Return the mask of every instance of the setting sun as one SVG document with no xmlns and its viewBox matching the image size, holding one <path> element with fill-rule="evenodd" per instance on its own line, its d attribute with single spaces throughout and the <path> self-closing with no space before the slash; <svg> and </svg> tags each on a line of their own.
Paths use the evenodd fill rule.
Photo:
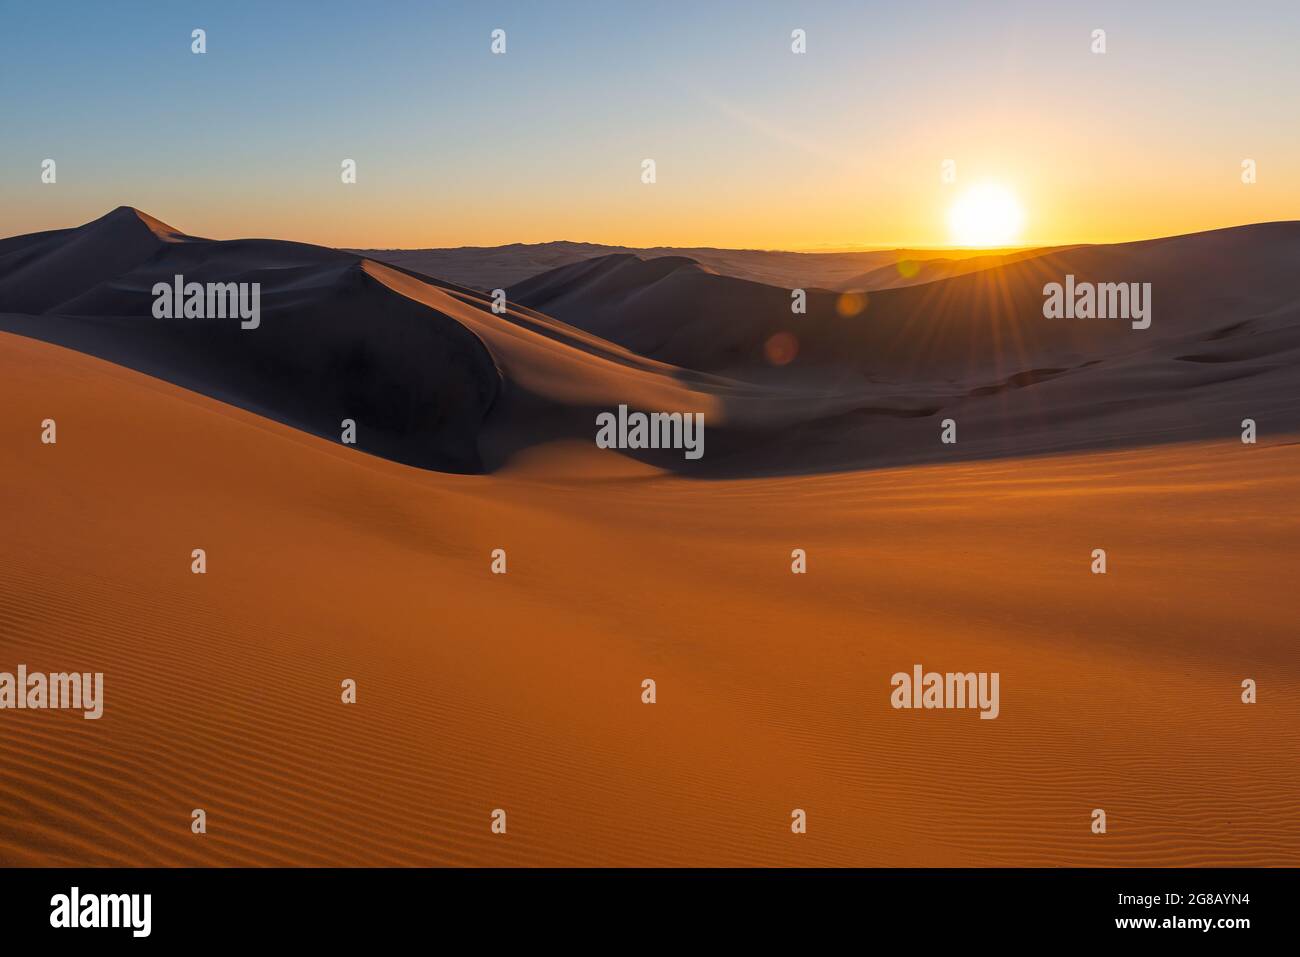
<svg viewBox="0 0 1300 957">
<path fill-rule="evenodd" d="M 1011 245 L 1019 238 L 1024 218 L 1022 209 L 1015 195 L 1004 187 L 993 184 L 981 184 L 968 190 L 956 200 L 949 212 L 949 228 L 951 241 L 957 245 L 987 247 Z"/>
</svg>

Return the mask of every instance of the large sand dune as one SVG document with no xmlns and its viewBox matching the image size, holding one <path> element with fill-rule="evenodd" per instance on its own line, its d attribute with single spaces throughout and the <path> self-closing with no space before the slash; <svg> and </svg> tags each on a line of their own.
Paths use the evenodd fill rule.
<svg viewBox="0 0 1300 957">
<path fill-rule="evenodd" d="M 0 334 L 0 495 L 7 521 L 0 561 L 0 649 L 5 667 L 105 672 L 105 717 L 94 722 L 66 712 L 7 712 L 0 716 L 0 864 L 1294 864 L 1300 854 L 1300 704 L 1291 582 L 1299 538 L 1300 446 L 1220 444 L 779 479 L 703 483 L 613 468 L 566 481 L 540 461 L 493 476 L 438 475 L 367 456 L 161 381 L 46 343 Z M 917 662 L 938 669 L 999 670 L 1002 714 L 892 711 L 888 676 Z M 1090 549 L 1109 548 L 1111 574 L 1088 574 Z M 789 574 L 790 548 L 809 549 L 809 575 Z M 508 549 L 509 574 L 490 574 L 489 551 Z M 44 417 L 58 419 L 58 445 L 38 442 Z M 1239 702 L 1242 678 L 1259 681 L 1259 704 Z M 189 573 L 193 547 L 208 549 L 208 574 Z M 791 809 L 808 811 L 808 834 L 790 834 Z M 507 835 L 489 833 L 492 809 L 508 810 Z M 359 681 L 358 704 L 340 703 L 339 682 Z M 1090 834 L 1090 813 L 1106 808 L 1110 832 Z M 644 677 L 658 680 L 658 703 L 639 703 Z M 207 810 L 208 834 L 190 833 L 191 809 Z"/>
<path fill-rule="evenodd" d="M 355 256 L 319 247 L 267 240 L 212 241 L 187 237 L 125 206 L 80 229 L 14 239 L 0 246 L 0 328 L 66 345 L 272 417 L 309 432 L 339 438 L 345 417 L 359 422 L 359 447 L 413 465 L 457 471 L 479 471 L 478 432 L 499 391 L 499 378 L 486 350 L 463 326 L 396 295 L 369 277 Z M 172 283 L 177 274 L 187 282 L 261 283 L 261 326 L 244 330 L 238 318 L 154 318 L 152 289 L 157 282 Z"/>
</svg>

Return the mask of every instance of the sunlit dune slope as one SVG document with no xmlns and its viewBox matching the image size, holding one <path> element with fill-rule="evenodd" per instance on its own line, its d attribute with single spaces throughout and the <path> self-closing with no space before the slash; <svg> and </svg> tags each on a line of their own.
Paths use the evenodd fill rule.
<svg viewBox="0 0 1300 957">
<path fill-rule="evenodd" d="M 1295 864 L 1300 857 L 1300 670 L 1294 650 L 1293 557 L 1300 546 L 1300 445 L 1271 438 L 1254 448 L 1235 441 L 1108 453 L 743 481 L 692 482 L 619 463 L 566 480 L 554 466 L 572 450 L 536 450 L 497 476 L 449 476 L 387 462 L 98 359 L 23 337 L 0 335 L 0 496 L 7 526 L 0 556 L 0 667 L 105 672 L 105 716 L 93 722 L 71 712 L 7 711 L 0 715 L 0 864 L 1046 865 Z M 1000 717 L 890 709 L 890 675 L 912 667 L 1001 673 Z M 1109 550 L 1109 574 L 1088 573 L 1092 548 Z M 808 550 L 809 574 L 790 574 L 793 547 Z M 207 575 L 190 574 L 191 549 L 207 549 Z M 508 574 L 490 574 L 493 548 L 508 551 Z M 1094 807 L 1108 811 L 1108 834 L 1089 832 Z M 1240 703 L 1240 682 L 1258 681 L 1259 703 Z M 807 811 L 808 834 L 790 833 L 792 809 Z M 190 833 L 192 809 L 207 810 L 208 833 Z M 57 445 L 39 442 L 44 418 L 57 420 Z M 342 679 L 358 681 L 357 704 L 340 702 Z M 644 678 L 657 681 L 657 704 L 640 703 Z M 490 833 L 495 808 L 508 812 L 507 834 Z"/>
</svg>

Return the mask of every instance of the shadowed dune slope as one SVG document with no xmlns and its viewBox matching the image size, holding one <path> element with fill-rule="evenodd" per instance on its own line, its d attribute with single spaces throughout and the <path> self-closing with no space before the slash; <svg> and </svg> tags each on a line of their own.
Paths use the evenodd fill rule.
<svg viewBox="0 0 1300 957">
<path fill-rule="evenodd" d="M 511 306 L 502 316 L 493 312 L 489 296 L 322 247 L 266 240 L 210 241 L 187 236 L 125 206 L 82 228 L 6 240 L 0 296 L 0 329 L 55 342 L 126 366 L 337 441 L 345 418 L 355 421 L 358 448 L 403 463 L 446 471 L 471 472 L 499 466 L 525 448 L 557 439 L 591 439 L 596 412 L 627 404 L 640 408 L 702 412 L 718 427 L 727 427 L 718 397 L 734 387 L 726 380 L 665 365 L 530 310 Z M 154 318 L 154 288 L 180 274 L 186 283 L 259 283 L 261 313 L 258 327 L 243 329 L 239 318 Z M 760 423 L 762 407 L 747 405 L 732 416 Z"/>
<path fill-rule="evenodd" d="M 1300 858 L 1300 665 L 1294 652 L 1293 558 L 1299 548 L 1300 443 L 1232 443 L 722 483 L 608 470 L 569 481 L 519 468 L 491 477 L 441 474 L 392 464 L 85 354 L 0 333 L 0 495 L 6 526 L 0 557 L 0 669 L 104 672 L 104 717 L 28 710 L 0 713 L 0 865 L 1295 865 Z M 972 711 L 893 711 L 889 676 L 917 663 L 931 670 L 1000 672 L 1000 717 L 988 722 Z M 1089 550 L 1109 548 L 1110 574 L 1089 574 Z M 808 549 L 809 574 L 790 575 L 790 548 Z M 508 549 L 509 574 L 490 574 L 491 549 Z M 1259 704 L 1240 703 L 1242 678 L 1258 681 Z M 58 420 L 58 444 L 39 442 L 44 417 Z M 808 834 L 790 834 L 791 809 L 807 811 Z M 189 572 L 194 547 L 207 549 L 207 575 Z M 508 834 L 491 834 L 492 809 L 508 811 Z M 1089 832 L 1095 807 L 1108 811 L 1108 834 Z M 191 834 L 191 809 L 207 811 L 207 834 Z M 357 704 L 340 703 L 342 679 L 357 681 Z M 657 680 L 657 704 L 640 703 L 644 678 Z"/>
<path fill-rule="evenodd" d="M 499 466 L 525 448 L 556 439 L 591 439 L 596 412 L 628 403 L 639 408 L 702 412 L 721 428 L 726 422 L 715 394 L 732 388 L 724 379 L 667 366 L 530 310 L 512 307 L 498 316 L 484 294 L 321 247 L 267 240 L 210 241 L 191 237 L 125 206 L 81 228 L 14 238 L 0 247 L 0 329 L 55 342 L 126 366 L 337 441 L 346 419 L 355 422 L 357 447 L 398 462 L 446 471 L 471 472 Z M 255 328 L 242 328 L 239 316 L 154 318 L 154 284 L 172 284 L 177 274 L 187 283 L 259 283 L 261 316 Z"/>
<path fill-rule="evenodd" d="M 1071 248 L 942 281 L 869 293 L 858 303 L 827 291 L 810 290 L 807 315 L 791 314 L 791 291 L 718 275 L 685 258 L 646 260 L 624 254 L 576 264 L 535 277 L 512 290 L 514 300 L 653 358 L 706 371 L 742 373 L 771 365 L 765 346 L 774 334 L 787 333 L 799 342 L 787 372 L 810 368 L 820 377 L 857 374 L 886 380 L 922 382 L 1006 377 L 1035 367 L 1068 365 L 1132 353 L 1187 336 L 1210 333 L 1250 319 L 1293 320 L 1300 309 L 1300 281 L 1293 267 L 1300 255 L 1300 222 L 1262 224 L 1136 243 Z M 1080 283 L 1151 283 L 1154 306 L 1152 328 L 1134 331 L 1125 320 L 1044 319 L 1044 284 L 1063 282 L 1069 273 Z"/>
<path fill-rule="evenodd" d="M 156 256 L 165 244 L 185 242 L 189 239 L 165 224 L 129 207 L 119 207 L 99 219 L 80 227 L 0 239 L 0 311 L 41 313 L 57 311 L 60 305 L 137 267 Z"/>
<path fill-rule="evenodd" d="M 784 423 L 803 417 L 798 428 L 770 432 L 750 442 L 722 443 L 713 467 L 733 476 L 775 467 L 796 471 L 1164 442 L 1231 435 L 1250 417 L 1278 434 L 1300 430 L 1300 277 L 1291 266 L 1300 256 L 1300 222 L 1263 224 L 1153 241 L 1055 251 L 957 278 L 845 300 L 835 293 L 809 290 L 807 315 L 792 315 L 790 291 L 717 275 L 691 261 L 612 256 L 555 270 L 515 288 L 519 302 L 665 363 L 684 363 L 760 390 Z M 1079 283 L 1151 283 L 1151 327 L 1137 330 L 1125 319 L 1045 319 L 1043 285 L 1069 276 Z M 941 448 L 936 440 L 941 420 L 949 418 L 960 425 L 958 445 Z M 754 401 L 753 394 L 735 387 L 723 404 L 725 414 Z"/>
<path fill-rule="evenodd" d="M 0 241 L 0 328 L 70 346 L 337 441 L 345 418 L 356 422 L 358 448 L 403 463 L 455 473 L 497 470 L 555 441 L 593 443 L 596 415 L 625 404 L 636 410 L 701 413 L 708 429 L 704 459 L 688 461 L 679 449 L 628 451 L 645 465 L 702 477 L 799 473 L 1215 438 L 1236 434 L 1246 417 L 1274 436 L 1300 430 L 1300 282 L 1290 265 L 1300 256 L 1300 223 L 1271 223 L 1139 243 L 1046 251 L 959 277 L 854 297 L 810 289 L 807 315 L 791 314 L 789 290 L 721 275 L 685 257 L 605 256 L 572 264 L 522 283 L 499 315 L 488 294 L 336 250 L 268 240 L 209 241 L 192 237 L 125 207 L 83 227 Z M 1124 319 L 1045 319 L 1042 287 L 1069 274 L 1081 282 L 1150 282 L 1152 327 L 1140 331 Z M 260 327 L 241 330 L 238 318 L 154 319 L 152 288 L 180 273 L 187 281 L 261 284 Z M 956 445 L 937 441 L 947 419 L 959 426 Z"/>
<path fill-rule="evenodd" d="M 413 465 L 452 471 L 481 470 L 477 434 L 499 391 L 499 374 L 481 343 L 460 324 L 394 293 L 366 273 L 357 257 L 321 247 L 268 240 L 209 241 L 187 237 L 125 206 L 82 228 L 10 240 L 0 247 L 0 328 L 72 347 L 277 419 L 314 434 L 339 439 L 344 418 L 358 423 L 358 445 L 364 450 Z M 244 330 L 238 317 L 154 319 L 154 284 L 172 282 L 178 274 L 188 283 L 260 283 L 260 326 Z"/>
</svg>

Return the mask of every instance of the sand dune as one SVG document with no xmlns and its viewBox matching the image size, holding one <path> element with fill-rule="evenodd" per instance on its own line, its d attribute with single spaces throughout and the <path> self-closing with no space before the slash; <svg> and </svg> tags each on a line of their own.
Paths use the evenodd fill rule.
<svg viewBox="0 0 1300 957">
<path fill-rule="evenodd" d="M 418 249 L 352 249 L 353 254 L 483 291 L 503 287 L 514 300 L 514 286 L 545 272 L 595 258 L 630 254 L 642 259 L 688 258 L 721 275 L 788 288 L 821 288 L 840 291 L 886 288 L 923 282 L 997 265 L 1015 258 L 1039 254 L 1045 250 L 1017 250 L 995 255 L 985 250 L 953 249 L 906 249 L 812 252 L 722 249 L 705 247 L 634 247 L 566 242 L 498 246 Z"/>
<path fill-rule="evenodd" d="M 121 207 L 81 227 L 0 239 L 0 298 L 4 311 L 41 313 L 57 310 L 60 304 L 71 301 L 91 289 L 139 266 L 158 253 L 164 244 L 185 242 L 187 238 L 153 218 L 129 207 Z"/>
<path fill-rule="evenodd" d="M 873 291 L 911 286 L 953 278 L 970 273 L 991 269 L 1054 252 L 1063 252 L 1077 247 L 1052 247 L 967 256 L 959 258 L 934 254 L 912 257 L 901 251 L 896 260 L 830 287 L 839 291 Z"/>
<path fill-rule="evenodd" d="M 56 342 L 150 374 L 337 441 L 345 417 L 359 422 L 358 446 L 375 454 L 424 467 L 466 472 L 482 469 L 476 442 L 483 421 L 501 386 L 490 356 L 463 326 L 398 296 L 370 278 L 354 256 L 320 247 L 267 240 L 175 240 L 176 231 L 125 207 L 84 227 L 32 239 L 9 253 L 1 245 L 0 328 Z M 152 287 L 181 274 L 187 282 L 258 282 L 262 287 L 260 327 L 247 330 L 234 318 L 154 319 Z"/>
<path fill-rule="evenodd" d="M 924 461 L 957 455 L 992 456 L 1221 437 L 1235 432 L 1247 416 L 1282 434 L 1300 430 L 1300 407 L 1293 395 L 1300 368 L 1300 289 L 1288 264 L 1300 255 L 1300 223 L 1274 223 L 1138 243 L 1074 248 L 939 282 L 877 292 L 847 303 L 837 293 L 810 291 L 807 316 L 791 314 L 789 291 L 716 274 L 688 260 L 607 257 L 554 270 L 515 288 L 519 302 L 652 358 L 760 386 L 805 417 L 798 428 L 765 436 L 716 465 L 740 476 L 784 461 L 787 471 Z M 1071 275 L 1079 282 L 1150 282 L 1153 302 L 1151 328 L 1137 331 L 1125 320 L 1044 320 L 1043 286 Z M 933 441 L 942 417 L 967 426 L 958 448 L 942 449 Z"/>
<path fill-rule="evenodd" d="M 771 364 L 763 346 L 777 333 L 788 333 L 800 341 L 790 371 L 813 365 L 823 377 L 827 368 L 916 382 L 1018 373 L 1030 368 L 1129 354 L 1190 335 L 1218 332 L 1246 319 L 1291 319 L 1299 291 L 1288 267 L 1300 252 L 1300 223 L 1273 223 L 1137 243 L 1074 248 L 939 282 L 877 292 L 856 303 L 829 292 L 810 292 L 807 315 L 791 314 L 791 291 L 718 275 L 685 258 L 642 261 L 629 255 L 588 261 L 540 275 L 512 290 L 518 302 L 665 362 L 711 371 L 745 371 Z M 1137 336 L 1123 321 L 1044 321 L 1044 283 L 1063 280 L 1068 273 L 1079 282 L 1144 282 L 1153 285 L 1155 310 L 1152 328 Z"/>
<path fill-rule="evenodd" d="M 132 209 L 124 208 L 79 229 L 22 238 L 0 292 L 0 329 L 44 339 L 113 361 L 336 441 L 344 418 L 357 422 L 357 448 L 406 464 L 460 473 L 499 466 L 520 450 L 555 439 L 591 438 L 596 411 L 620 405 L 702 412 L 721 429 L 729 418 L 757 421 L 763 409 L 750 403 L 728 417 L 721 414 L 721 396 L 738 387 L 725 379 L 666 366 L 533 311 L 514 307 L 498 316 L 484 294 L 320 247 L 264 240 L 213 241 L 190 238 Z M 262 289 L 260 326 L 250 330 L 231 318 L 153 318 L 153 286 L 180 274 L 188 282 L 258 282 Z M 111 261 L 116 273 L 76 265 L 110 248 L 128 248 L 132 255 Z"/>
<path fill-rule="evenodd" d="M 702 413 L 709 425 L 709 455 L 695 463 L 674 452 L 634 452 L 646 466 L 700 476 L 753 476 L 1226 438 L 1250 417 L 1272 436 L 1300 431 L 1294 385 L 1300 361 L 1300 293 L 1288 265 L 1300 252 L 1300 223 L 1274 223 L 1138 243 L 1049 251 L 955 278 L 852 297 L 811 289 L 806 316 L 791 314 L 789 290 L 726 276 L 685 257 L 604 256 L 565 266 L 513 287 L 514 298 L 499 315 L 486 293 L 335 250 L 266 240 L 208 241 L 193 237 L 127 207 L 83 227 L 0 243 L 0 328 L 76 348 L 336 441 L 344 418 L 358 423 L 358 448 L 405 464 L 456 472 L 493 471 L 550 442 L 591 441 L 596 413 L 617 407 Z M 261 327 L 250 331 L 227 319 L 152 319 L 150 289 L 178 273 L 196 281 L 259 282 L 265 289 Z M 1123 320 L 1045 320 L 1042 287 L 1069 274 L 1081 282 L 1150 282 L 1153 324 L 1139 331 Z M 956 446 L 936 441 L 945 419 L 959 423 Z"/>
<path fill-rule="evenodd" d="M 631 467 L 566 480 L 541 447 L 495 476 L 440 475 L 371 457 L 149 376 L 30 338 L 0 335 L 0 490 L 7 530 L 0 556 L 0 651 L 4 666 L 104 671 L 105 717 L 95 722 L 70 713 L 6 712 L 0 722 L 0 864 L 732 864 L 989 865 L 1294 864 L 1300 852 L 1299 684 L 1290 598 L 1300 443 L 1223 443 L 778 479 L 694 482 Z M 912 665 L 1002 672 L 1001 717 L 983 722 L 970 712 L 897 712 L 888 707 L 889 674 Z M 524 361 L 530 338 L 500 347 L 498 330 L 481 333 L 511 361 Z M 1088 574 L 1089 549 L 1110 549 L 1111 574 Z M 790 548 L 809 549 L 809 575 L 789 574 Z M 208 549 L 208 575 L 189 574 L 191 548 Z M 1259 681 L 1260 704 L 1239 703 L 1241 678 Z M 489 574 L 489 551 L 508 549 L 509 574 Z M 38 442 L 42 418 L 58 419 L 58 445 Z M 339 681 L 359 681 L 358 704 L 340 704 Z M 1105 837 L 1088 832 L 1094 807 L 1110 814 Z M 508 810 L 508 834 L 489 833 L 492 809 Z M 790 834 L 791 809 L 807 810 L 809 833 Z M 190 834 L 190 811 L 205 808 L 210 832 Z M 658 680 L 658 703 L 640 704 L 642 678 Z"/>
</svg>

